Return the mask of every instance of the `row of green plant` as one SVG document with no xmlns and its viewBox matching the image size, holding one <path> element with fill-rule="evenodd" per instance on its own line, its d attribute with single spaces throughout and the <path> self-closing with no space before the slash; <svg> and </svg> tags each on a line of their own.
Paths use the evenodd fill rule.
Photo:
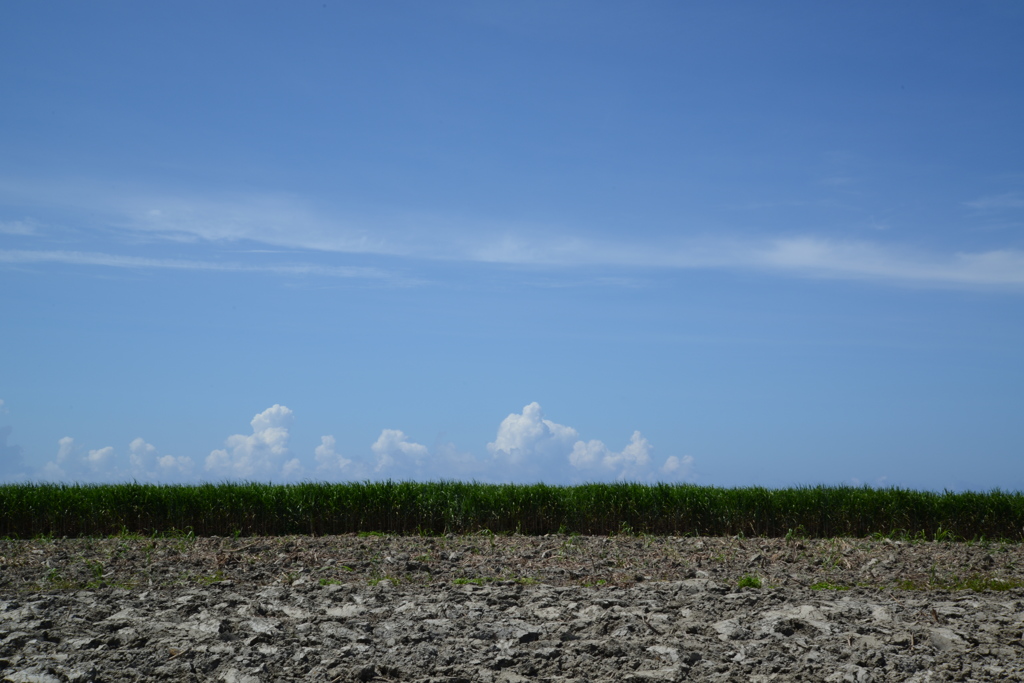
<svg viewBox="0 0 1024 683">
<path fill-rule="evenodd" d="M 1024 535 L 1024 492 L 930 492 L 895 488 L 875 489 L 867 487 L 724 488 L 689 485 L 618 483 L 571 486 L 533 485 L 494 485 L 448 481 L 424 483 L 390 482 L 274 484 L 230 483 L 189 486 L 128 483 L 107 485 L 15 484 L 0 485 L 0 535 L 12 538 L 102 536 L 120 533 L 237 536 L 369 532 L 438 534 L 481 531 L 532 534 L 557 533 L 605 534 L 626 532 L 670 535 L 799 537 L 816 538 L 844 536 L 898 535 L 931 540 L 1003 539 L 1020 541 Z"/>
</svg>

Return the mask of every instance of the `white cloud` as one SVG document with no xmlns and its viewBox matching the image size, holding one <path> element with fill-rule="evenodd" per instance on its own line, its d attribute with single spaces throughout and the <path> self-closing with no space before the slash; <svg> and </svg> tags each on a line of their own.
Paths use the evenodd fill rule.
<svg viewBox="0 0 1024 683">
<path fill-rule="evenodd" d="M 237 434 L 228 437 L 225 441 L 226 448 L 212 451 L 205 461 L 206 470 L 215 476 L 225 476 L 233 478 L 260 478 L 271 477 L 280 472 L 281 465 L 288 455 L 289 428 L 293 417 L 292 411 L 285 406 L 275 405 L 256 415 L 251 421 L 253 433 L 249 435 Z"/>
<path fill-rule="evenodd" d="M 0 234 L 15 235 L 23 236 L 35 234 L 36 230 L 34 222 L 28 221 L 0 221 Z"/>
<path fill-rule="evenodd" d="M 151 463 L 157 450 L 156 447 L 148 443 L 140 437 L 130 442 L 129 447 L 129 454 L 130 464 L 133 470 L 141 472 L 149 469 Z"/>
<path fill-rule="evenodd" d="M 652 447 L 647 439 L 638 431 L 634 431 L 629 443 L 619 452 L 611 451 L 601 440 L 578 441 L 574 444 L 572 452 L 569 456 L 570 464 L 579 471 L 591 476 L 605 474 L 620 480 L 682 480 L 690 475 L 694 459 L 690 456 L 669 456 L 659 468 L 654 467 L 651 455 Z"/>
<path fill-rule="evenodd" d="M 767 269 L 793 272 L 815 277 L 839 279 L 887 280 L 938 286 L 1024 286 L 1024 251 L 1010 249 L 971 253 L 961 253 L 939 258 L 910 253 L 902 253 L 870 243 L 842 243 L 813 238 L 777 240 L 770 248 L 752 255 L 750 265 Z"/>
<path fill-rule="evenodd" d="M 75 445 L 72 437 L 67 436 L 58 440 L 57 464 L 63 464 L 67 462 L 74 450 Z"/>
<path fill-rule="evenodd" d="M 502 459 L 513 465 L 521 463 L 525 460 L 537 457 L 563 457 L 571 451 L 573 442 L 579 437 L 576 430 L 544 418 L 541 407 L 536 401 L 525 406 L 520 414 L 512 413 L 501 422 L 495 441 L 487 444 L 487 448 L 495 458 Z"/>
<path fill-rule="evenodd" d="M 556 226 L 506 226 L 476 218 L 471 231 L 464 220 L 448 220 L 435 216 L 408 216 L 397 221 L 368 218 L 356 221 L 320 215 L 295 196 L 278 195 L 217 200 L 176 198 L 138 200 L 130 207 L 121 203 L 117 209 L 124 217 L 125 227 L 157 234 L 173 234 L 214 241 L 252 240 L 273 246 L 335 252 L 558 267 L 597 266 L 684 269 L 702 268 L 755 269 L 800 276 L 904 282 L 942 286 L 1024 286 L 1024 252 L 1012 249 L 946 254 L 932 254 L 867 242 L 843 242 L 806 235 L 771 239 L 694 239 L 679 243 L 603 241 L 565 234 Z M 1004 208 L 1024 206 L 1020 193 L 1009 193 L 969 202 L 975 208 Z M 424 242 L 408 225 L 432 225 L 432 239 Z M 994 273 L 984 264 L 994 258 L 1004 266 Z"/>
<path fill-rule="evenodd" d="M 618 479 L 636 479 L 648 474 L 651 446 L 639 431 L 634 431 L 629 444 L 620 452 L 612 451 L 600 440 L 578 441 L 574 444 L 573 449 L 569 456 L 570 464 L 579 470 L 600 471 L 614 475 Z"/>
<path fill-rule="evenodd" d="M 164 482 L 179 481 L 190 478 L 194 468 L 193 460 L 187 456 L 177 456 L 169 455 L 157 456 L 157 448 L 140 437 L 131 441 L 128 446 L 129 456 L 129 468 L 132 478 L 147 481 L 160 481 Z"/>
<path fill-rule="evenodd" d="M 866 242 L 843 242 L 813 237 L 799 237 L 762 241 L 744 240 L 695 242 L 687 246 L 664 245 L 604 244 L 583 240 L 542 243 L 508 239 L 463 253 L 457 249 L 441 259 L 562 268 L 585 266 L 605 266 L 631 268 L 753 270 L 800 277 L 884 282 L 946 288 L 983 287 L 1024 287 L 1024 251 L 1011 248 L 938 255 Z M 134 269 L 165 269 L 373 279 L 406 285 L 419 282 L 374 268 L 329 266 L 304 263 L 280 264 L 255 264 L 155 258 L 93 252 L 63 251 L 0 250 L 0 263 L 54 263 Z"/>
<path fill-rule="evenodd" d="M 3 399 L 0 399 L 0 414 L 4 414 L 8 412 L 8 409 L 5 408 L 5 403 Z"/>
<path fill-rule="evenodd" d="M 503 225 L 483 217 L 468 219 L 426 215 L 341 217 L 317 211 L 300 198 L 288 195 L 272 195 L 224 197 L 154 197 L 130 188 L 90 187 L 40 188 L 0 179 L 0 194 L 25 197 L 105 216 L 105 224 L 160 240 L 230 243 L 253 241 L 271 248 L 444 260 L 541 266 L 559 269 L 587 266 L 634 268 L 754 270 L 786 276 L 856 280 L 950 288 L 990 287 L 1024 289 L 1024 251 L 1009 247 L 979 251 L 935 252 L 891 243 L 837 240 L 808 234 L 764 239 L 751 237 L 629 240 L 603 240 L 568 234 L 557 225 Z M 0 252 L 0 263 L 48 262 L 126 268 L 159 268 L 314 275 L 337 277 L 383 278 L 408 283 L 397 276 L 372 268 L 322 266 L 314 264 L 264 264 L 156 258 L 91 252 L 12 250 Z M 970 201 L 965 204 L 980 211 L 1024 207 L 1024 195 L 1016 191 Z"/>
<path fill-rule="evenodd" d="M 347 473 L 353 461 L 344 457 L 339 453 L 336 452 L 336 438 L 332 435 L 325 435 L 321 437 L 321 444 L 315 448 L 314 454 L 318 472 L 325 476 L 332 477 Z"/>
<path fill-rule="evenodd" d="M 281 469 L 281 475 L 284 480 L 296 480 L 302 477 L 306 470 L 298 458 L 293 458 L 284 463 Z"/>
<path fill-rule="evenodd" d="M 281 275 L 379 279 L 392 278 L 391 274 L 375 268 L 363 267 L 338 267 L 299 263 L 295 264 L 269 264 L 259 265 L 239 263 L 141 257 L 97 252 L 17 250 L 0 250 L 0 263 L 28 264 L 35 263 L 52 263 L 134 269 L 159 269 L 234 272 L 261 272 Z"/>
<path fill-rule="evenodd" d="M 474 259 L 488 262 L 551 266 L 614 266 L 644 268 L 752 270 L 803 277 L 887 282 L 939 287 L 1024 287 L 1024 251 L 1011 248 L 981 252 L 960 252 L 952 254 L 934 254 L 862 241 L 846 242 L 814 237 L 794 237 L 769 240 L 695 240 L 682 245 L 607 243 L 578 240 L 544 243 L 507 238 L 477 251 Z"/>
<path fill-rule="evenodd" d="M 965 203 L 966 206 L 982 211 L 989 211 L 1007 209 L 1024 208 L 1024 196 L 1019 192 L 1008 192 L 997 195 L 990 195 L 971 201 Z"/>
<path fill-rule="evenodd" d="M 73 464 L 71 457 L 75 450 L 75 443 L 73 437 L 65 436 L 58 440 L 58 448 L 56 459 L 52 461 L 48 461 L 40 470 L 40 474 L 45 480 L 54 481 L 64 480 L 67 475 L 67 468 Z"/>
<path fill-rule="evenodd" d="M 693 468 L 694 460 L 692 456 L 686 455 L 681 457 L 671 456 L 667 458 L 661 469 L 662 474 L 671 479 L 683 479 L 689 477 Z"/>
<path fill-rule="evenodd" d="M 400 430 L 384 429 L 371 448 L 377 460 L 375 471 L 380 472 L 391 469 L 397 466 L 420 468 L 429 455 L 429 451 L 426 446 L 410 441 L 405 433 Z"/>
<path fill-rule="evenodd" d="M 78 455 L 82 450 L 72 437 L 63 437 L 58 442 L 58 451 L 55 459 L 44 464 L 38 471 L 41 477 L 48 480 L 110 482 L 134 480 L 160 482 L 179 482 L 193 480 L 194 463 L 188 456 L 158 455 L 158 449 L 141 437 L 133 439 L 128 445 L 126 458 L 118 453 L 112 446 L 88 450 L 85 455 Z"/>
<path fill-rule="evenodd" d="M 627 444 L 617 452 L 598 439 L 583 440 L 575 428 L 546 419 L 538 402 L 525 405 L 520 413 L 511 413 L 500 422 L 494 441 L 486 445 L 490 457 L 477 457 L 448 443 L 438 443 L 432 448 L 416 442 L 400 429 L 385 429 L 362 456 L 343 457 L 334 435 L 323 435 L 313 453 L 315 465 L 289 453 L 290 428 L 294 417 L 292 410 L 278 403 L 255 415 L 250 422 L 252 433 L 228 436 L 224 448 L 213 450 L 205 460 L 205 478 L 212 480 L 224 478 L 295 481 L 314 471 L 319 479 L 392 478 L 406 480 L 460 479 L 498 482 L 517 481 L 544 481 L 552 483 L 619 480 L 652 481 L 680 481 L 690 477 L 694 462 L 692 456 L 671 456 L 659 463 L 654 461 L 652 444 L 638 431 L 634 431 Z M 59 439 L 56 457 L 36 471 L 49 480 L 106 482 L 130 480 L 165 482 L 197 481 L 195 462 L 188 456 L 161 455 L 158 448 L 141 437 L 133 439 L 120 456 L 111 446 L 86 451 L 70 436 Z"/>
<path fill-rule="evenodd" d="M 19 445 L 7 442 L 14 429 L 10 426 L 0 427 L 0 481 L 23 480 L 27 478 L 22 456 L 23 450 Z"/>
<path fill-rule="evenodd" d="M 294 195 L 265 193 L 231 198 L 169 197 L 136 197 L 116 200 L 110 209 L 121 216 L 122 227 L 177 239 L 192 240 L 197 239 L 222 242 L 250 240 L 281 247 L 352 253 L 410 255 L 410 247 L 399 240 L 388 240 L 383 237 L 385 230 L 353 226 L 352 222 L 320 214 Z"/>
<path fill-rule="evenodd" d="M 53 461 L 48 461 L 40 470 L 40 477 L 45 481 L 60 481 L 65 479 L 65 471 Z"/>
<path fill-rule="evenodd" d="M 187 456 L 179 456 L 165 455 L 155 459 L 159 469 L 158 474 L 159 478 L 164 479 L 169 477 L 176 478 L 190 475 L 192 473 L 194 466 L 193 460 Z"/>
<path fill-rule="evenodd" d="M 90 450 L 87 456 L 84 457 L 84 461 L 92 468 L 93 472 L 99 472 L 111 461 L 114 453 L 114 448 L 109 446 L 100 449 Z"/>
<path fill-rule="evenodd" d="M 514 479 L 561 480 L 565 478 L 595 480 L 681 480 L 689 475 L 694 459 L 690 456 L 669 456 L 660 467 L 656 467 L 651 457 L 652 445 L 639 431 L 634 431 L 628 444 L 620 451 L 612 451 L 601 439 L 581 440 L 576 429 L 544 418 L 540 405 L 535 402 L 524 407 L 522 413 L 509 415 L 500 424 L 496 440 L 487 446 L 497 464 L 505 464 L 511 467 L 498 473 Z"/>
</svg>

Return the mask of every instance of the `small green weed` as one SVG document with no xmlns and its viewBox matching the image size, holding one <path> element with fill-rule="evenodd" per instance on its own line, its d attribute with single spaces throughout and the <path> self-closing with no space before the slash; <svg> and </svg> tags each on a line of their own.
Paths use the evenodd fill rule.
<svg viewBox="0 0 1024 683">
<path fill-rule="evenodd" d="M 110 538 L 115 538 L 124 541 L 139 541 L 144 540 L 148 538 L 139 533 L 130 531 L 126 526 L 122 525 L 119 532 L 110 536 Z"/>
<path fill-rule="evenodd" d="M 210 585 L 214 583 L 218 583 L 225 580 L 225 577 L 222 571 L 218 571 L 213 574 L 208 576 L 200 576 L 195 580 L 201 585 Z"/>
<path fill-rule="evenodd" d="M 510 576 L 505 578 L 497 577 L 462 577 L 454 579 L 453 582 L 456 585 L 475 585 L 480 586 L 499 581 L 513 581 L 516 583 L 524 585 L 533 585 L 540 582 L 532 577 L 514 577 Z"/>
<path fill-rule="evenodd" d="M 70 589 L 75 588 L 74 584 L 66 580 L 57 568 L 50 568 L 44 578 L 44 581 L 47 587 L 58 589 Z"/>
<path fill-rule="evenodd" d="M 827 590 L 842 591 L 849 590 L 851 587 L 826 581 L 822 581 L 811 585 L 809 589 L 818 591 L 821 590 Z"/>
<path fill-rule="evenodd" d="M 187 527 L 185 530 L 173 529 L 166 534 L 165 536 L 176 540 L 175 546 L 175 550 L 180 553 L 185 553 L 195 544 L 195 535 L 192 527 Z"/>
<path fill-rule="evenodd" d="M 85 563 L 90 573 L 95 580 L 99 580 L 103 578 L 104 572 L 104 567 L 102 563 L 97 560 L 85 560 Z"/>
<path fill-rule="evenodd" d="M 456 585 L 476 585 L 480 586 L 495 579 L 491 578 L 467 578 L 463 577 L 454 579 L 453 583 Z"/>
<path fill-rule="evenodd" d="M 745 575 L 738 580 L 738 588 L 749 588 L 760 589 L 762 585 L 761 579 L 752 575 Z"/>
</svg>

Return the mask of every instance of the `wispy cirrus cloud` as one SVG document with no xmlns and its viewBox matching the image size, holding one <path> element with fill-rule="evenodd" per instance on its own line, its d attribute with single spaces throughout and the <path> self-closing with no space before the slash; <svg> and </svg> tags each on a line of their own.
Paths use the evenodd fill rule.
<svg viewBox="0 0 1024 683">
<path fill-rule="evenodd" d="M 990 195 L 963 203 L 969 207 L 977 210 L 984 211 L 1024 208 L 1024 194 L 1015 191 L 994 195 Z"/>
<path fill-rule="evenodd" d="M 37 230 L 37 226 L 33 221 L 0 221 L 0 234 L 25 236 L 35 234 Z"/>
<path fill-rule="evenodd" d="M 906 249 L 892 248 L 869 242 L 840 242 L 816 238 L 801 237 L 776 240 L 765 246 L 751 250 L 746 259 L 750 267 L 797 273 L 814 277 L 846 279 L 882 280 L 940 286 L 1024 286 L 1024 250 L 1004 249 L 979 252 L 961 252 L 945 255 L 928 254 Z"/>
<path fill-rule="evenodd" d="M 1024 285 L 1024 251 L 1009 248 L 974 252 L 938 253 L 869 241 L 845 241 L 805 235 L 772 238 L 734 237 L 697 237 L 680 240 L 643 240 L 604 239 L 567 234 L 556 226 L 509 226 L 494 222 L 409 216 L 382 222 L 378 217 L 361 220 L 331 219 L 304 205 L 297 197 L 285 196 L 232 202 L 208 201 L 156 200 L 133 209 L 122 225 L 154 235 L 175 235 L 213 241 L 251 240 L 273 246 L 331 252 L 557 268 L 585 267 L 752 270 L 801 277 L 875 281 L 946 287 L 984 286 L 1017 287 Z M 986 206 L 1014 206 L 1023 199 L 1012 193 L 982 200 Z"/>
<path fill-rule="evenodd" d="M 1009 249 L 936 255 L 864 242 L 839 241 L 813 237 L 792 237 L 767 240 L 703 240 L 681 245 L 664 245 L 658 248 L 648 245 L 601 244 L 582 240 L 568 240 L 547 245 L 508 238 L 476 253 L 476 259 L 491 262 L 558 266 L 587 265 L 592 266 L 607 265 L 642 268 L 754 270 L 805 277 L 899 282 L 936 286 L 991 286 L 1014 287 L 1024 286 L 1024 250 Z"/>
<path fill-rule="evenodd" d="M 1024 286 L 1024 250 L 1009 247 L 974 251 L 939 252 L 888 242 L 843 240 L 806 234 L 773 237 L 731 236 L 699 236 L 699 229 L 689 230 L 690 238 L 604 238 L 570 232 L 557 226 L 504 224 L 496 221 L 426 215 L 340 217 L 318 209 L 294 195 L 278 194 L 211 198 L 130 193 L 77 192 L 72 199 L 52 197 L 53 201 L 102 215 L 107 237 L 144 237 L 143 243 L 168 240 L 232 246 L 233 263 L 204 259 L 173 259 L 77 250 L 28 249 L 0 251 L 0 263 L 60 263 L 110 267 L 249 272 L 352 278 L 400 279 L 376 267 L 336 266 L 308 263 L 256 263 L 246 260 L 256 252 L 290 250 L 326 258 L 336 254 L 538 267 L 557 270 L 584 267 L 681 270 L 694 269 L 754 271 L 791 277 L 851 280 L 945 288 L 988 287 L 1018 289 Z M 1024 206 L 1020 193 L 1005 193 L 966 203 L 977 210 Z"/>
<path fill-rule="evenodd" d="M 387 279 L 394 277 L 389 273 L 380 269 L 365 267 L 330 266 L 298 263 L 286 264 L 261 264 L 180 259 L 155 258 L 105 253 L 61 250 L 0 250 L 0 263 L 21 264 L 46 263 L 61 263 L 71 265 L 96 266 L 131 269 L 163 269 L 244 273 L 249 272 L 259 272 L 283 275 L 303 275 L 346 278 Z"/>
<path fill-rule="evenodd" d="M 1024 250 L 1010 249 L 955 253 L 942 256 L 883 246 L 872 242 L 844 242 L 807 236 L 763 241 L 745 240 L 715 241 L 707 240 L 673 248 L 657 248 L 647 245 L 618 245 L 579 239 L 544 242 L 508 238 L 464 254 L 452 253 L 449 259 L 508 265 L 537 266 L 551 268 L 606 267 L 633 269 L 691 270 L 695 269 L 750 270 L 798 277 L 885 282 L 949 288 L 976 287 L 1024 288 Z M 373 267 L 319 265 L 307 263 L 280 264 L 159 258 L 88 251 L 54 250 L 0 250 L 0 263 L 15 264 L 54 263 L 128 269 L 158 269 L 359 279 L 412 283 L 416 281 Z"/>
</svg>

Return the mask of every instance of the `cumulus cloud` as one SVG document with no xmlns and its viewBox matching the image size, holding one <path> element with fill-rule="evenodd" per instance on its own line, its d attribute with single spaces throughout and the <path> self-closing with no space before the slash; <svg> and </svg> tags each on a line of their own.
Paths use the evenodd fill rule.
<svg viewBox="0 0 1024 683">
<path fill-rule="evenodd" d="M 293 412 L 285 406 L 277 404 L 256 415 L 251 421 L 252 435 L 236 434 L 228 437 L 225 441 L 226 448 L 212 451 L 205 461 L 205 468 L 212 475 L 233 478 L 263 478 L 282 473 L 282 466 L 288 455 L 289 428 L 293 418 Z M 289 459 L 290 470 L 295 470 Z"/>
<path fill-rule="evenodd" d="M 504 460 L 513 465 L 519 464 L 528 459 L 551 456 L 562 457 L 573 448 L 573 443 L 579 436 L 576 430 L 544 418 L 539 403 L 533 402 L 524 407 L 521 414 L 512 413 L 501 422 L 495 441 L 487 444 L 487 448 L 495 458 Z"/>
<path fill-rule="evenodd" d="M 681 457 L 673 456 L 668 457 L 661 468 L 661 472 L 668 478 L 675 479 L 682 479 L 688 477 L 693 469 L 694 459 L 692 456 L 686 455 Z"/>
<path fill-rule="evenodd" d="M 138 471 L 143 471 L 148 469 L 156 451 L 156 447 L 146 442 L 140 436 L 129 443 L 129 454 L 130 464 L 133 470 Z"/>
<path fill-rule="evenodd" d="M 58 440 L 57 464 L 60 465 L 66 463 L 69 459 L 75 448 L 74 438 L 67 436 Z"/>
<path fill-rule="evenodd" d="M 370 447 L 377 460 L 375 471 L 380 472 L 400 466 L 420 468 L 429 455 L 429 451 L 427 447 L 421 444 L 410 441 L 405 433 L 400 430 L 390 429 L 383 429 L 376 442 Z"/>
<path fill-rule="evenodd" d="M 576 441 L 569 456 L 570 463 L 576 468 L 583 470 L 600 470 L 613 474 L 619 479 L 635 479 L 647 474 L 650 457 L 651 446 L 639 431 L 634 431 L 629 444 L 620 452 L 611 451 L 604 443 L 598 440 L 585 441 Z"/>
<path fill-rule="evenodd" d="M 55 460 L 49 461 L 41 468 L 40 473 L 44 479 L 54 481 L 66 479 L 68 473 L 67 469 L 73 465 L 72 456 L 76 450 L 74 439 L 68 435 L 58 440 L 58 448 Z"/>
<path fill-rule="evenodd" d="M 317 472 L 323 476 L 334 478 L 347 473 L 351 468 L 353 461 L 345 457 L 336 451 L 336 438 L 332 435 L 323 435 L 321 439 L 321 444 L 315 448 L 314 454 L 317 465 Z"/>
<path fill-rule="evenodd" d="M 365 478 L 411 480 L 461 479 L 497 482 L 538 481 L 561 484 L 583 481 L 679 481 L 691 478 L 695 458 L 678 454 L 655 460 L 653 445 L 637 430 L 620 450 L 614 450 L 599 439 L 583 439 L 576 428 L 548 419 L 536 401 L 500 420 L 494 440 L 486 445 L 487 454 L 473 455 L 439 439 L 431 447 L 415 441 L 401 429 L 383 429 L 373 443 L 349 456 L 342 453 L 335 435 L 322 435 L 310 458 L 293 455 L 288 449 L 294 412 L 278 403 L 252 417 L 250 434 L 234 434 L 226 438 L 223 448 L 211 451 L 203 464 L 203 479 L 253 479 L 288 482 L 312 475 L 325 480 L 357 480 Z M 91 449 L 69 436 L 59 439 L 55 458 L 33 472 L 48 480 L 106 482 L 132 480 L 162 482 L 198 481 L 197 465 L 190 457 L 166 454 L 140 436 L 130 441 L 122 452 L 111 446 Z M 21 449 L 5 445 L 10 428 L 0 430 L 0 452 L 9 462 Z M 15 476 L 8 463 L 0 463 L 0 475 Z"/>
<path fill-rule="evenodd" d="M 87 464 L 92 468 L 93 472 L 100 472 L 111 462 L 114 452 L 113 447 L 109 446 L 100 449 L 90 450 L 88 454 L 84 459 Z"/>
<path fill-rule="evenodd" d="M 651 443 L 638 431 L 634 431 L 628 444 L 620 451 L 613 451 L 601 439 L 581 440 L 577 429 L 545 419 L 539 404 L 535 402 L 524 407 L 522 413 L 512 413 L 501 422 L 495 441 L 486 445 L 494 459 L 512 466 L 504 473 L 506 477 L 557 480 L 565 478 L 595 480 L 680 480 L 690 476 L 694 459 L 690 456 L 670 456 L 658 467 L 653 459 Z"/>
<path fill-rule="evenodd" d="M 119 481 L 182 482 L 193 480 L 194 463 L 188 456 L 159 455 L 156 447 L 140 437 L 129 442 L 126 453 L 120 453 L 112 446 L 85 450 L 71 436 L 59 439 L 56 458 L 44 464 L 36 473 L 45 480 L 64 481 L 114 482 Z"/>
<path fill-rule="evenodd" d="M 181 456 L 165 455 L 157 458 L 158 471 L 160 478 L 164 478 L 168 476 L 186 476 L 191 474 L 194 466 L 193 460 L 187 456 Z"/>
<path fill-rule="evenodd" d="M 281 475 L 283 479 L 293 481 L 302 478 L 305 472 L 305 468 L 298 458 L 292 458 L 284 463 L 281 469 Z"/>
<path fill-rule="evenodd" d="M 193 460 L 187 456 L 177 456 L 169 455 L 157 456 L 157 448 L 140 437 L 129 442 L 129 464 L 133 478 L 149 481 L 179 481 L 192 474 L 194 467 Z"/>
<path fill-rule="evenodd" d="M 15 444 L 9 444 L 8 440 L 13 430 L 10 426 L 0 428 L 0 480 L 18 478 L 25 478 L 25 473 L 23 469 L 22 448 Z"/>
<path fill-rule="evenodd" d="M 578 470 L 593 475 L 610 475 L 619 480 L 682 480 L 690 476 L 694 461 L 692 456 L 670 456 L 657 468 L 652 459 L 652 447 L 648 440 L 638 431 L 634 431 L 629 443 L 619 452 L 612 451 L 601 440 L 577 441 L 569 458 L 571 465 Z"/>
</svg>

